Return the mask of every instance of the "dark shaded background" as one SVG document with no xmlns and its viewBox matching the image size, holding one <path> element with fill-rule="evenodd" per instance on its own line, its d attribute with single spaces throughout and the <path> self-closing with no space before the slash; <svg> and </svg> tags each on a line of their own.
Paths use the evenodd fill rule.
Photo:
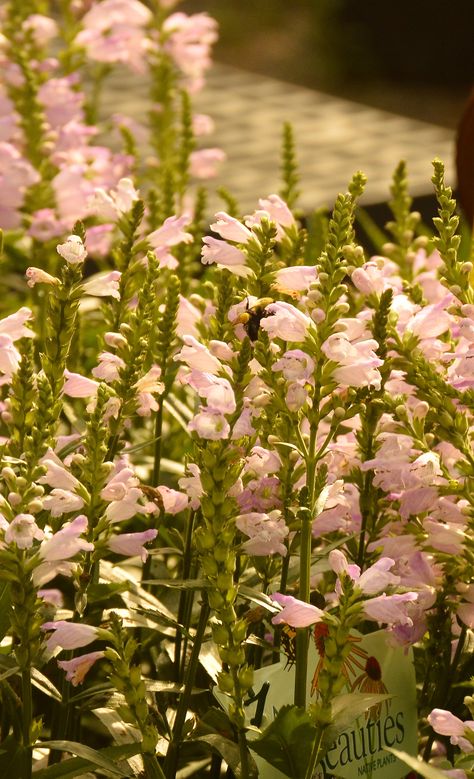
<svg viewBox="0 0 474 779">
<path fill-rule="evenodd" d="M 188 12 L 207 11 L 219 21 L 220 40 L 216 48 L 216 57 L 219 61 L 402 114 L 448 127 L 456 127 L 474 79 L 474 0 L 316 0 L 188 0 L 181 6 Z"/>
</svg>

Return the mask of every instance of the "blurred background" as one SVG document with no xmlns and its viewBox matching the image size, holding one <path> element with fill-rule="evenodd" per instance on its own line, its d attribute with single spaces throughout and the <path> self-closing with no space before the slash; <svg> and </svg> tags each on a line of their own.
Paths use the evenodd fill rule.
<svg viewBox="0 0 474 779">
<path fill-rule="evenodd" d="M 215 52 L 218 61 L 293 83 L 450 128 L 456 127 L 474 79 L 474 0 L 397 0 L 393 3 L 382 0 L 234 0 L 189 0 L 181 6 L 188 12 L 207 11 L 219 21 L 220 39 Z"/>
</svg>

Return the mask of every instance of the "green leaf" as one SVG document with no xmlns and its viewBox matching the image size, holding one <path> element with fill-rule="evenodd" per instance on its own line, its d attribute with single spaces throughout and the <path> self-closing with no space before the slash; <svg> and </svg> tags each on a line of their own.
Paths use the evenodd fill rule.
<svg viewBox="0 0 474 779">
<path fill-rule="evenodd" d="M 7 582 L 0 585 L 0 641 L 3 639 L 10 625 L 10 605 L 11 601 L 10 596 L 10 584 Z"/>
<path fill-rule="evenodd" d="M 13 675 L 14 675 L 20 671 L 20 669 L 17 665 L 13 667 L 0 674 L 0 682 L 5 680 L 9 677 Z"/>
<path fill-rule="evenodd" d="M 95 766 L 91 762 L 80 757 L 74 757 L 57 764 L 52 765 L 35 773 L 35 779 L 73 779 L 82 775 Z M 102 750 L 101 754 L 106 756 L 110 759 L 116 761 L 131 757 L 141 752 L 141 743 L 128 743 L 123 745 L 109 747 Z"/>
<path fill-rule="evenodd" d="M 124 773 L 123 769 L 117 767 L 116 760 L 119 758 L 117 754 L 112 755 L 113 759 L 109 756 L 111 749 L 98 751 L 80 743 L 64 740 L 54 741 L 38 742 L 36 747 L 44 747 L 71 753 L 84 760 L 90 765 L 100 767 L 121 778 L 134 776 L 130 772 Z M 141 743 L 126 745 L 121 745 L 119 749 L 122 750 L 127 747 L 133 751 L 130 752 L 125 751 L 119 754 L 120 757 L 130 756 L 141 751 Z M 51 779 L 52 776 L 64 776 L 64 774 L 47 774 L 45 768 L 44 772 L 40 772 L 36 775 L 36 779 Z M 81 774 L 72 774 L 78 776 Z"/>
<path fill-rule="evenodd" d="M 426 779 L 446 779 L 446 774 L 421 760 L 420 758 L 414 757 L 402 751 L 387 747 L 384 749 L 397 757 L 397 758 Z"/>
<path fill-rule="evenodd" d="M 261 737 L 248 743 L 250 748 L 263 758 L 271 765 L 292 779 L 304 779 L 311 750 L 317 734 L 317 729 L 313 724 L 307 712 L 297 706 L 287 705 L 279 710 L 274 720 L 263 732 Z"/>
<path fill-rule="evenodd" d="M 5 777 L 21 777 L 24 767 L 24 749 L 16 740 L 13 736 L 9 736 L 1 743 L 0 760 L 0 776 Z"/>
<path fill-rule="evenodd" d="M 199 737 L 194 740 L 206 743 L 223 758 L 238 779 L 257 779 L 258 773 L 256 765 L 249 754 L 249 772 L 244 778 L 241 771 L 241 762 L 239 746 L 234 742 L 219 734 L 211 734 Z"/>
<path fill-rule="evenodd" d="M 46 695 L 60 702 L 62 701 L 61 694 L 51 681 L 37 669 L 33 668 L 31 674 L 32 680 L 32 684 L 36 687 L 42 692 Z"/>
</svg>

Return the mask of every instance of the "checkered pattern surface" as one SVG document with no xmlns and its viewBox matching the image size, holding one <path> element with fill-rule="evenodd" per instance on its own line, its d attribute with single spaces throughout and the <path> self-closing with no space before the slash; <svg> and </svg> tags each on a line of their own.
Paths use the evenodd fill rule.
<svg viewBox="0 0 474 779">
<path fill-rule="evenodd" d="M 226 66 L 216 65 L 210 73 L 204 90 L 193 99 L 196 111 L 210 114 L 216 123 L 215 133 L 205 139 L 207 146 L 218 145 L 227 153 L 227 161 L 221 167 L 219 177 L 211 182 L 216 186 L 224 185 L 238 199 L 243 212 L 255 209 L 257 199 L 280 189 L 279 166 L 282 126 L 285 121 L 291 122 L 294 128 L 301 173 L 301 206 L 306 210 L 325 205 L 331 206 L 338 191 L 346 191 L 347 183 L 354 171 L 361 170 L 369 177 L 364 200 L 367 205 L 387 200 L 391 173 L 401 158 L 407 161 L 412 195 L 430 194 L 431 161 L 436 155 L 446 162 L 448 181 L 453 181 L 454 138 L 450 130 L 286 83 Z M 105 111 L 119 111 L 143 120 L 147 107 L 147 87 L 145 82 L 127 74 L 121 74 L 108 81 L 105 98 Z M 218 201 L 213 199 L 210 206 L 218 205 Z"/>
</svg>

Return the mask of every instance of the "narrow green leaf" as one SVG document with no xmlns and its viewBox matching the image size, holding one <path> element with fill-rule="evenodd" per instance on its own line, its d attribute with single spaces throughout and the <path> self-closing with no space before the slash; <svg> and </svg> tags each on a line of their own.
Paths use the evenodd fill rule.
<svg viewBox="0 0 474 779">
<path fill-rule="evenodd" d="M 223 758 L 238 779 L 256 779 L 258 776 L 257 768 L 253 759 L 249 756 L 250 760 L 249 773 L 246 777 L 242 777 L 241 766 L 241 762 L 239 746 L 234 742 L 217 733 L 213 733 L 196 738 L 195 740 L 206 743 Z"/>
<path fill-rule="evenodd" d="M 32 684 L 45 694 L 50 697 L 60 702 L 61 702 L 62 698 L 60 693 L 51 681 L 37 669 L 33 668 L 31 674 L 32 680 Z"/>
<path fill-rule="evenodd" d="M 8 582 L 0 584 L 0 641 L 3 639 L 10 625 L 10 601 L 11 603 L 10 594 L 10 586 Z"/>
<path fill-rule="evenodd" d="M 35 779 L 74 779 L 81 776 L 95 766 L 91 762 L 79 757 L 74 757 L 57 764 L 52 765 L 35 773 Z M 106 756 L 111 760 L 117 761 L 128 758 L 140 753 L 141 749 L 141 743 L 128 743 L 123 745 L 108 747 L 101 751 L 101 754 Z"/>
<path fill-rule="evenodd" d="M 72 754 L 82 758 L 92 765 L 105 769 L 114 775 L 123 778 L 124 776 L 129 777 L 133 775 L 129 772 L 125 773 L 122 769 L 118 768 L 115 762 L 106 754 L 106 750 L 98 751 L 80 743 L 64 740 L 38 742 L 36 746 L 73 753 Z M 136 750 L 130 754 L 136 754 L 141 748 L 141 744 L 133 744 L 129 747 Z M 44 775 L 44 779 L 50 779 L 50 775 Z M 38 777 L 43 776 L 38 773 Z"/>
<path fill-rule="evenodd" d="M 397 757 L 397 758 L 426 779 L 446 779 L 446 774 L 443 772 L 426 763 L 418 757 L 414 757 L 402 751 L 387 747 L 384 749 Z"/>
</svg>

